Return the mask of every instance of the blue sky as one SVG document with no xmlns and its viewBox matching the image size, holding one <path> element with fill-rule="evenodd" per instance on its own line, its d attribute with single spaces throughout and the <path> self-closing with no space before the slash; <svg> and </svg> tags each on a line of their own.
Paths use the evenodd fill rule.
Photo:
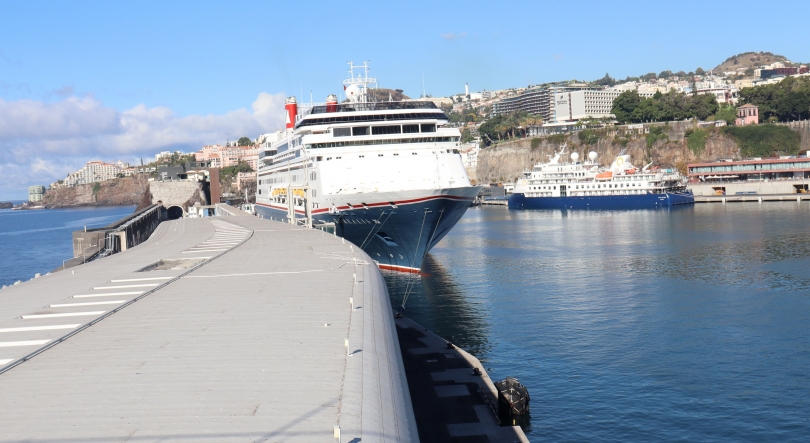
<svg viewBox="0 0 810 443">
<path fill-rule="evenodd" d="M 322 101 L 327 94 L 339 92 L 347 61 L 369 61 L 381 87 L 401 88 L 413 98 L 421 94 L 423 75 L 427 93 L 438 96 L 461 92 L 466 81 L 475 92 L 567 79 L 597 79 L 607 72 L 616 77 L 671 70 L 709 69 L 733 54 L 748 51 L 768 51 L 810 63 L 810 47 L 802 36 L 810 10 L 807 2 L 603 2 L 360 2 L 186 2 L 0 1 L 0 181 L 0 199 L 25 198 L 28 184 L 50 183 L 92 159 L 133 161 L 166 149 L 196 150 L 205 143 L 218 143 L 279 128 L 283 96 L 296 95 L 302 101 Z"/>
</svg>

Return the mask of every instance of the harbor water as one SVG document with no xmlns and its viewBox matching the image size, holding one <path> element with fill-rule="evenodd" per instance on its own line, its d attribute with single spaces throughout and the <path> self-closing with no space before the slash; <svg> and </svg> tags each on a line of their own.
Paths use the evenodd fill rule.
<svg viewBox="0 0 810 443">
<path fill-rule="evenodd" d="M 494 380 L 513 375 L 529 387 L 532 413 L 525 428 L 531 441 L 623 442 L 627 441 L 806 442 L 810 433 L 810 303 L 810 202 L 707 204 L 669 210 L 619 211 L 513 211 L 498 207 L 472 208 L 427 258 L 421 279 L 387 274 L 395 307 L 408 292 L 405 315 L 478 356 Z"/>
<path fill-rule="evenodd" d="M 64 260 L 73 258 L 72 239 L 72 231 L 102 227 L 133 213 L 135 206 L 128 206 L 69 208 L 65 209 L 15 210 L 8 209 L 0 210 L 0 287 L 12 284 L 17 281 L 28 281 L 37 274 L 45 274 L 61 266 Z"/>
</svg>

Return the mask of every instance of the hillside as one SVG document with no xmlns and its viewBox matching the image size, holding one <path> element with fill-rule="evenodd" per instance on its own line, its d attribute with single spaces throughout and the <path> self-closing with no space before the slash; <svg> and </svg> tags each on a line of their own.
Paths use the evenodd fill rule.
<svg viewBox="0 0 810 443">
<path fill-rule="evenodd" d="M 135 175 L 129 177 L 110 180 L 104 182 L 82 185 L 78 185 L 73 187 L 52 189 L 47 190 L 43 197 L 43 205 L 48 208 L 53 208 L 83 206 L 100 206 L 131 205 L 140 204 L 148 190 L 148 177 L 144 175 Z"/>
<path fill-rule="evenodd" d="M 625 127 L 612 127 L 603 129 L 582 131 L 574 134 L 561 134 L 514 140 L 480 150 L 475 174 L 479 183 L 514 181 L 523 171 L 540 161 L 547 161 L 548 155 L 558 150 L 562 143 L 567 143 L 569 152 L 578 152 L 582 155 L 589 151 L 596 151 L 601 162 L 608 162 L 624 150 L 631 155 L 633 164 L 640 167 L 648 163 L 665 168 L 675 168 L 684 174 L 688 163 L 709 162 L 725 158 L 744 158 L 750 147 L 747 142 L 742 143 L 722 128 L 697 129 L 692 121 L 644 124 L 644 130 L 632 129 Z M 788 127 L 797 133 L 800 138 L 797 152 L 804 152 L 810 149 L 810 123 L 802 121 L 777 126 Z M 796 151 L 778 153 L 796 155 Z M 758 127 L 772 127 L 778 125 L 764 125 Z"/>
<path fill-rule="evenodd" d="M 372 101 L 389 101 L 389 97 L 394 101 L 410 100 L 408 96 L 404 95 L 403 90 L 397 89 L 378 88 L 376 89 L 371 89 L 370 93 L 372 97 Z"/>
<path fill-rule="evenodd" d="M 730 71 L 736 71 L 742 68 L 746 69 L 754 69 L 762 65 L 767 65 L 776 62 L 782 62 L 788 64 L 789 60 L 784 56 L 775 54 L 768 52 L 745 52 L 728 58 L 722 63 L 715 67 L 713 71 L 720 73 Z"/>
</svg>

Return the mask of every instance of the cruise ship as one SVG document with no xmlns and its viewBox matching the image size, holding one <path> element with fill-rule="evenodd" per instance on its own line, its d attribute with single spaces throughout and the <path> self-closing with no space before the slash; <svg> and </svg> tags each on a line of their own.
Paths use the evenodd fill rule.
<svg viewBox="0 0 810 443">
<path fill-rule="evenodd" d="M 373 101 L 371 92 L 377 81 L 368 75 L 368 63 L 356 66 L 350 62 L 348 78 L 342 83 L 347 100 L 339 104 L 336 95 L 329 95 L 323 104 L 299 105 L 294 97 L 288 98 L 285 105 L 287 120 L 286 129 L 280 138 L 260 153 L 255 210 L 258 215 L 280 221 L 320 225 L 360 247 L 373 258 L 381 269 L 418 273 L 425 254 L 442 239 L 459 220 L 476 197 L 480 187 L 471 185 L 459 153 L 460 131 L 448 126 L 448 116 L 431 101 Z"/>
<path fill-rule="evenodd" d="M 532 170 L 525 171 L 523 175 L 516 183 L 513 193 L 509 198 L 508 205 L 510 209 L 643 209 L 669 207 L 694 203 L 694 195 L 686 189 L 686 179 L 675 171 L 656 169 L 650 170 L 648 165 L 643 168 L 637 168 L 630 163 L 630 156 L 623 150 L 608 168 L 600 167 L 596 161 L 598 156 L 596 152 L 589 152 L 587 161 L 581 162 L 577 152 L 570 153 L 570 162 L 561 162 L 565 152 L 565 144 L 560 151 L 551 156 L 549 162 L 536 164 Z"/>
</svg>

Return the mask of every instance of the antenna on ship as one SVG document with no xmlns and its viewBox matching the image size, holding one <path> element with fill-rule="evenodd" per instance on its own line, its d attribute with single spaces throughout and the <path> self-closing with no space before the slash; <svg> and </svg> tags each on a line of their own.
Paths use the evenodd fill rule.
<svg viewBox="0 0 810 443">
<path fill-rule="evenodd" d="M 375 87 L 377 83 L 376 79 L 368 76 L 369 66 L 367 60 L 361 65 L 354 65 L 352 61 L 348 61 L 349 67 L 348 78 L 343 81 L 343 86 L 347 99 L 354 104 L 356 108 L 365 108 L 357 104 L 369 103 L 368 90 Z M 355 76 L 355 69 L 364 69 Z"/>
</svg>

